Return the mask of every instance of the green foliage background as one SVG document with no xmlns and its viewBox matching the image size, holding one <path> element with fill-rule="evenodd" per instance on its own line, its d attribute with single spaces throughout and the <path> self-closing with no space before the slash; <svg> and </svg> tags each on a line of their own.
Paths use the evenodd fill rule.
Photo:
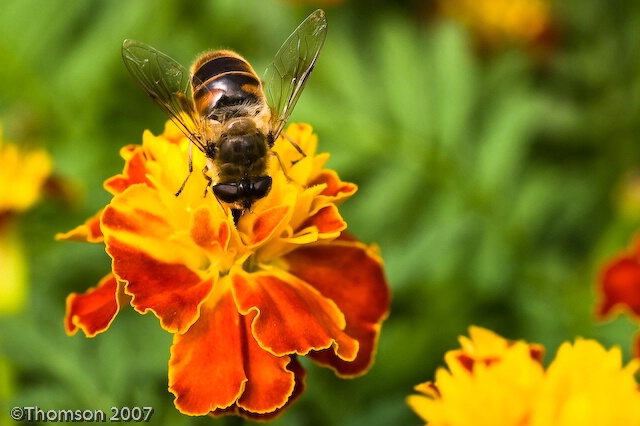
<svg viewBox="0 0 640 426">
<path fill-rule="evenodd" d="M 367 376 L 351 381 L 339 380 L 329 371 L 309 363 L 306 393 L 275 425 L 417 425 L 421 422 L 403 403 L 415 384 L 430 379 L 470 324 L 488 327 L 507 337 L 539 342 L 547 347 L 547 361 L 562 341 L 583 336 L 622 346 L 628 359 L 635 325 L 625 318 L 604 324 L 594 323 L 595 283 L 601 263 L 627 244 L 639 224 L 640 211 L 623 214 L 619 195 L 623 176 L 640 164 L 640 2 L 567 0 L 554 5 L 556 41 L 544 58 L 514 47 L 482 54 L 474 48 L 473 37 L 456 24 L 417 12 L 429 9 L 429 1 L 373 2 L 355 0 L 326 9 L 330 27 L 325 48 L 291 120 L 311 123 L 319 135 L 321 151 L 331 151 L 330 166 L 361 189 L 342 209 L 351 231 L 364 240 L 380 244 L 394 296 L 391 315 L 383 327 L 376 364 Z M 42 144 L 53 153 L 57 174 L 74 182 L 82 195 L 73 206 L 47 199 L 19 221 L 31 272 L 28 304 L 19 315 L 0 317 L 0 357 L 10 365 L 0 378 L 0 425 L 14 424 L 7 414 L 11 406 L 106 410 L 111 406 L 155 406 L 152 425 L 243 424 L 241 419 L 190 418 L 177 413 L 167 386 L 167 365 L 171 336 L 160 329 L 153 315 L 141 316 L 125 309 L 107 332 L 93 339 L 65 336 L 62 322 L 67 293 L 85 291 L 109 271 L 109 261 L 101 246 L 53 242 L 54 233 L 71 229 L 110 201 L 101 183 L 122 169 L 119 147 L 140 142 L 143 129 L 161 132 L 165 117 L 141 92 L 122 65 L 119 49 L 124 38 L 144 40 L 187 65 L 205 49 L 229 47 L 241 53 L 259 70 L 265 67 L 284 39 L 314 7 L 266 0 L 61 1 L 5 0 L 0 10 L 0 115 L 6 139 Z"/>
</svg>

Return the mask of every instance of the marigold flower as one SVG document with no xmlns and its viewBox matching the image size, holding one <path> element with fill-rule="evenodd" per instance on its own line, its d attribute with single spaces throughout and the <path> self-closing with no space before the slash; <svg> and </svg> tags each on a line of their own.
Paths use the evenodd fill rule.
<svg viewBox="0 0 640 426">
<path fill-rule="evenodd" d="M 0 217 L 9 212 L 21 212 L 27 210 L 39 200 L 42 188 L 52 171 L 52 161 L 49 155 L 44 149 L 22 150 L 17 145 L 3 141 L 1 126 L 0 128 L 0 183 Z"/>
<path fill-rule="evenodd" d="M 431 425 L 463 426 L 502 425 L 523 425 L 530 412 L 531 399 L 535 396 L 543 377 L 543 369 L 539 361 L 542 354 L 541 347 L 523 342 L 510 342 L 490 331 L 472 326 L 469 331 L 471 339 L 460 337 L 461 350 L 449 351 L 444 357 L 449 370 L 441 368 L 436 371 L 435 382 L 427 382 L 417 386 L 416 390 L 425 394 L 408 396 L 408 403 L 418 415 Z"/>
<path fill-rule="evenodd" d="M 439 0 L 438 4 L 443 14 L 463 24 L 485 44 L 493 47 L 511 43 L 526 45 L 530 45 L 542 40 L 551 29 L 551 14 L 549 2 L 545 0 Z"/>
<path fill-rule="evenodd" d="M 31 207 L 39 200 L 44 185 L 52 171 L 52 161 L 48 153 L 42 149 L 25 150 L 12 143 L 4 141 L 0 125 L 0 273 L 2 280 L 0 287 L 0 313 L 14 313 L 20 310 L 25 302 L 27 294 L 27 268 L 19 233 L 14 225 L 13 217 Z"/>
<path fill-rule="evenodd" d="M 533 426 L 556 425 L 560 426 L 597 425 L 607 426 L 632 425 L 640 425 L 640 388 L 634 377 L 640 366 L 640 362 L 636 359 L 623 367 L 621 350 L 617 347 L 607 350 L 594 340 L 577 338 L 573 345 L 568 342 L 562 344 L 547 371 L 529 423 Z"/>
<path fill-rule="evenodd" d="M 574 345 L 565 342 L 560 348 L 555 359 L 546 371 L 540 362 L 542 347 L 521 341 L 511 342 L 487 330 L 470 327 L 471 339 L 461 338 L 462 349 L 448 352 L 445 356 L 448 369 L 441 368 L 436 373 L 435 381 L 421 384 L 415 387 L 423 395 L 410 395 L 407 400 L 412 409 L 431 426 L 481 426 L 485 425 L 518 426 L 576 426 L 588 424 L 609 425 L 640 425 L 640 390 L 634 376 L 639 366 L 637 359 L 623 368 L 619 347 L 607 351 L 598 343 L 592 340 L 577 339 Z"/>
<path fill-rule="evenodd" d="M 603 269 L 600 275 L 599 284 L 599 291 L 601 300 L 595 314 L 601 317 L 605 317 L 613 315 L 620 311 L 626 311 L 640 321 L 640 238 L 637 238 L 633 246 L 627 251 L 619 255 L 607 264 Z"/>
<path fill-rule="evenodd" d="M 129 302 L 139 313 L 154 313 L 166 331 L 175 334 L 169 364 L 169 389 L 175 396 L 175 405 L 182 413 L 194 415 L 233 413 L 255 419 L 273 418 L 303 392 L 305 373 L 295 356 L 304 354 L 346 378 L 364 374 L 372 364 L 381 324 L 389 309 L 389 291 L 376 247 L 364 245 L 345 233 L 346 225 L 336 207 L 356 191 L 356 185 L 341 181 L 335 172 L 324 167 L 328 154 L 315 154 L 317 138 L 307 124 L 290 125 L 285 132 L 307 153 L 303 159 L 288 141 L 279 138 L 274 147 L 284 165 L 293 164 L 284 175 L 278 161 L 271 161 L 272 191 L 235 222 L 231 211 L 210 194 L 203 198 L 206 179 L 194 172 L 178 198 L 174 195 L 185 177 L 188 158 L 188 141 L 170 121 L 160 137 L 145 131 L 142 144 L 125 147 L 120 152 L 126 162 L 123 173 L 107 180 L 104 187 L 114 196 L 107 207 L 84 224 L 57 238 L 102 243 L 112 260 L 112 273 L 85 293 L 68 296 L 65 329 L 71 335 L 81 328 L 89 338 L 107 329 L 122 306 Z M 194 151 L 194 170 L 204 167 L 204 156 Z"/>
<path fill-rule="evenodd" d="M 610 318 L 621 312 L 627 312 L 636 322 L 640 322 L 640 237 L 636 237 L 635 241 L 629 249 L 618 255 L 603 267 L 597 284 L 600 301 L 596 309 L 596 316 L 601 319 Z M 634 350 L 636 357 L 640 358 L 640 333 L 636 333 Z"/>
</svg>

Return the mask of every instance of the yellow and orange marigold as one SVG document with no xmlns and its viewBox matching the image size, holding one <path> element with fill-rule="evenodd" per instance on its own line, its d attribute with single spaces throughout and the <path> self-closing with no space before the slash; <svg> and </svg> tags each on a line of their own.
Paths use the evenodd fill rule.
<svg viewBox="0 0 640 426">
<path fill-rule="evenodd" d="M 408 397 L 408 403 L 429 426 L 533 426 L 630 425 L 640 425 L 640 389 L 634 377 L 640 365 L 637 359 L 622 366 L 622 355 L 619 347 L 607 351 L 597 341 L 577 338 L 574 344 L 563 343 L 546 371 L 541 363 L 542 347 L 521 341 L 509 341 L 488 330 L 472 326 L 469 331 L 471 339 L 460 338 L 462 349 L 449 352 L 444 356 L 448 369 L 442 368 L 436 372 L 435 381 L 421 384 L 415 387 L 421 394 Z"/>
<path fill-rule="evenodd" d="M 345 233 L 346 225 L 337 206 L 356 192 L 356 185 L 341 181 L 335 172 L 324 167 L 329 155 L 316 153 L 317 138 L 307 124 L 291 124 L 285 132 L 307 153 L 303 160 L 292 145 L 280 138 L 274 148 L 284 165 L 293 164 L 284 175 L 278 161 L 271 161 L 272 191 L 235 222 L 231 211 L 210 195 L 203 197 L 206 179 L 195 172 L 178 198 L 174 195 L 185 177 L 188 160 L 188 141 L 170 121 L 161 136 L 144 133 L 142 145 L 125 146 L 120 153 L 126 161 L 123 173 L 107 180 L 104 187 L 114 196 L 108 206 L 84 224 L 57 238 L 102 243 L 112 260 L 112 272 L 85 293 L 68 296 L 65 329 L 70 336 L 81 329 L 89 338 L 106 330 L 125 303 L 130 303 L 137 312 L 156 314 L 163 328 L 174 335 L 169 364 L 169 389 L 175 396 L 175 406 L 183 413 L 195 415 L 235 413 L 249 418 L 266 419 L 274 416 L 303 392 L 305 372 L 296 357 L 305 355 L 346 378 L 364 374 L 372 364 L 381 325 L 389 310 L 389 292 L 378 251 Z M 204 156 L 194 151 L 194 170 L 204 168 Z"/>
<path fill-rule="evenodd" d="M 600 319 L 612 318 L 619 313 L 625 312 L 631 316 L 636 322 L 640 323 L 640 237 L 636 237 L 630 248 L 620 253 L 603 267 L 598 282 L 599 303 L 596 309 L 596 317 Z M 634 350 L 636 357 L 640 359 L 640 331 L 635 335 Z"/>
</svg>

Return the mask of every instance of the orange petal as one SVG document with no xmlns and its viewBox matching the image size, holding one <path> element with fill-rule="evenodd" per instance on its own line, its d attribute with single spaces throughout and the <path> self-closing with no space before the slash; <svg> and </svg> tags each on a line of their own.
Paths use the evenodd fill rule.
<svg viewBox="0 0 640 426">
<path fill-rule="evenodd" d="M 354 194 L 357 190 L 357 185 L 347 182 L 341 181 L 337 173 L 334 170 L 324 169 L 308 186 L 323 184 L 327 184 L 326 188 L 323 190 L 322 195 L 334 198 L 336 202 L 347 198 Z"/>
<path fill-rule="evenodd" d="M 102 211 L 100 211 L 85 221 L 85 223 L 65 233 L 59 233 L 55 236 L 56 240 L 62 240 L 86 242 L 94 243 L 103 242 L 103 235 L 100 226 L 100 218 Z"/>
<path fill-rule="evenodd" d="M 229 407 L 242 395 L 248 379 L 245 373 L 245 360 L 241 351 L 247 340 L 241 322 L 242 318 L 237 311 L 231 292 L 227 289 L 217 289 L 203 306 L 199 320 L 194 323 L 185 334 L 175 334 L 169 364 L 169 389 L 175 396 L 175 405 L 181 412 L 191 415 L 204 415 L 210 412 Z"/>
<path fill-rule="evenodd" d="M 344 240 L 337 240 L 330 244 L 305 247 L 297 249 L 285 256 L 289 272 L 313 286 L 326 297 L 334 301 L 346 317 L 345 333 L 359 341 L 360 347 L 357 358 L 351 362 L 346 362 L 327 350 L 313 353 L 310 356 L 319 363 L 331 367 L 341 376 L 353 376 L 365 373 L 372 363 L 377 344 L 381 324 L 388 314 L 390 301 L 390 291 L 384 275 L 381 259 L 368 247 L 363 244 L 345 240 L 351 238 L 346 236 Z"/>
<path fill-rule="evenodd" d="M 169 364 L 169 389 L 176 396 L 175 405 L 182 413 L 193 415 L 201 415 L 209 413 L 215 416 L 234 413 L 249 417 L 263 418 L 274 415 L 301 392 L 299 383 L 304 377 L 304 371 L 300 372 L 288 356 L 277 357 L 259 347 L 250 330 L 251 319 L 239 315 L 230 290 L 224 288 L 226 281 L 221 281 L 217 290 L 203 306 L 201 318 L 184 334 L 175 336 Z"/>
<path fill-rule="evenodd" d="M 224 251 L 227 247 L 230 239 L 230 231 L 228 221 L 215 217 L 209 206 L 204 205 L 199 207 L 193 212 L 192 223 L 190 226 L 190 237 L 198 246 L 210 252 Z"/>
<path fill-rule="evenodd" d="M 68 296 L 66 301 L 65 330 L 68 335 L 73 335 L 81 328 L 87 337 L 92 337 L 106 330 L 110 325 L 114 319 L 120 308 L 120 303 L 118 294 L 122 295 L 122 291 L 119 287 L 117 282 L 113 274 L 109 274 L 100 281 L 97 287 L 91 288 L 83 294 L 79 294 L 73 293 Z"/>
<path fill-rule="evenodd" d="M 268 273 L 247 273 L 239 271 L 233 275 L 233 291 L 239 312 L 246 315 L 252 312 L 258 312 L 252 324 L 252 332 L 261 347 L 277 356 L 296 353 L 303 356 L 313 350 L 319 350 L 331 347 L 338 357 L 345 360 L 354 360 L 358 351 L 358 343 L 343 332 L 345 324 L 344 317 L 335 304 L 306 283 L 292 276 L 275 270 Z"/>
<path fill-rule="evenodd" d="M 602 300 L 596 314 L 603 317 L 610 315 L 617 308 L 623 309 L 640 318 L 640 264 L 635 256 L 624 256 L 615 261 L 605 268 L 601 276 L 599 284 Z"/>
<path fill-rule="evenodd" d="M 143 183 L 149 186 L 153 185 L 147 178 L 147 173 L 146 164 L 147 160 L 142 146 L 136 145 L 131 145 L 122 148 L 120 152 L 121 156 L 125 159 L 125 164 L 123 173 L 110 178 L 105 181 L 104 186 L 107 191 L 114 195 L 122 193 L 126 189 L 134 184 Z"/>
<path fill-rule="evenodd" d="M 242 355 L 245 360 L 245 373 L 248 379 L 243 393 L 236 404 L 243 411 L 260 414 L 271 413 L 285 405 L 294 391 L 296 381 L 295 374 L 286 368 L 292 359 L 288 356 L 277 357 L 266 351 L 259 346 L 251 334 L 251 324 L 254 316 L 242 317 L 243 328 L 242 332 L 243 338 L 247 343 Z"/>
<path fill-rule="evenodd" d="M 320 238 L 335 238 L 348 226 L 339 213 L 338 208 L 333 204 L 329 204 L 321 209 L 312 216 L 310 217 L 302 224 L 301 228 L 304 229 L 308 227 L 313 227 L 317 229 L 320 235 Z"/>
<path fill-rule="evenodd" d="M 284 205 L 269 208 L 259 214 L 251 213 L 245 214 L 240 228 L 244 230 L 250 239 L 244 242 L 248 246 L 254 246 L 268 240 L 281 225 L 286 222 L 291 210 L 290 206 Z"/>
<path fill-rule="evenodd" d="M 122 280 L 126 281 L 126 292 L 133 297 L 131 303 L 136 310 L 141 313 L 153 312 L 160 320 L 162 328 L 172 333 L 183 333 L 198 319 L 200 305 L 211 291 L 213 284 L 213 278 L 201 280 L 199 276 L 183 265 L 166 263 L 155 259 L 137 248 L 125 244 L 115 239 L 111 239 L 107 250 L 113 261 L 113 271 Z"/>
<path fill-rule="evenodd" d="M 102 229 L 105 235 L 106 252 L 111 256 L 114 274 L 121 280 L 126 281 L 125 292 L 133 296 L 132 304 L 137 311 L 145 313 L 150 310 L 160 319 L 162 327 L 170 332 L 183 333 L 198 319 L 200 305 L 212 290 L 214 273 L 200 274 L 198 268 L 204 261 L 203 252 L 188 236 L 187 231 L 189 220 L 183 208 L 172 194 L 164 194 L 143 185 L 135 185 L 113 199 L 102 215 Z"/>
<path fill-rule="evenodd" d="M 223 410 L 218 410 L 209 414 L 212 416 L 217 417 L 224 415 L 232 414 L 256 421 L 266 421 L 271 420 L 277 417 L 299 397 L 304 392 L 305 384 L 306 372 L 302 366 L 295 357 L 293 357 L 287 367 L 287 370 L 293 372 L 295 377 L 295 385 L 292 393 L 285 404 L 274 411 L 267 413 L 258 413 L 247 410 L 236 405 Z"/>
</svg>

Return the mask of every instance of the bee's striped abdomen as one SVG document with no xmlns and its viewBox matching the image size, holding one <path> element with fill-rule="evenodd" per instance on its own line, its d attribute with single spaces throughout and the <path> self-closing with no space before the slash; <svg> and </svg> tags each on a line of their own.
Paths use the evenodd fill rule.
<svg viewBox="0 0 640 426">
<path fill-rule="evenodd" d="M 192 67 L 192 81 L 193 97 L 196 109 L 202 116 L 220 121 L 239 115 L 249 106 L 262 104 L 263 97 L 261 83 L 257 75 L 249 63 L 234 52 L 222 50 L 203 55 Z"/>
</svg>

